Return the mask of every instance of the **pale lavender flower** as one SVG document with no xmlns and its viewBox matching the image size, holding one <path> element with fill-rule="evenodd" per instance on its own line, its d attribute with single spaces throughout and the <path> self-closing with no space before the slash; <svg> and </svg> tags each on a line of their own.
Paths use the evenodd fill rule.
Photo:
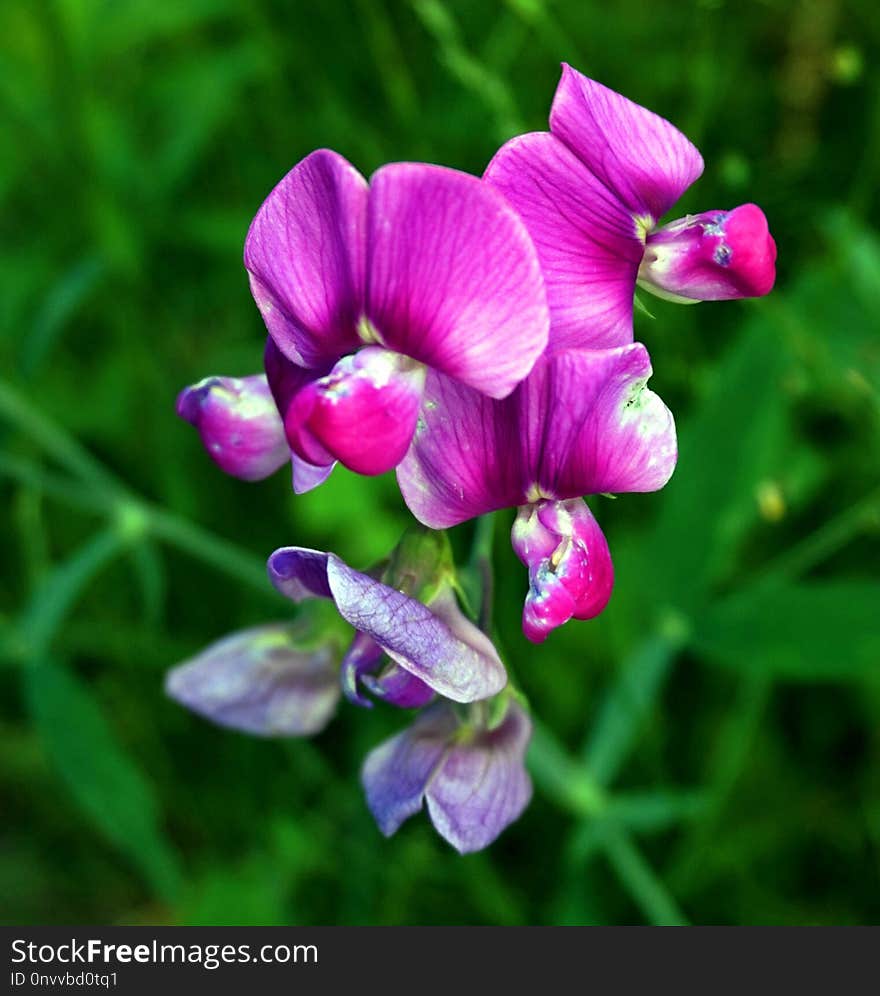
<svg viewBox="0 0 880 996">
<path fill-rule="evenodd" d="M 333 715 L 340 697 L 338 674 L 340 659 L 339 647 L 330 640 L 303 640 L 301 628 L 295 624 L 274 623 L 259 626 L 229 635 L 211 645 L 194 657 L 171 670 L 166 676 L 165 691 L 171 698 L 215 723 L 257 736 L 309 736 L 321 731 Z"/>
<path fill-rule="evenodd" d="M 410 727 L 373 750 L 365 760 L 362 777 L 368 805 L 381 831 L 387 836 L 395 833 L 402 823 L 426 806 L 436 831 L 462 854 L 484 849 L 523 812 L 531 797 L 532 785 L 523 761 L 533 728 L 527 714 L 517 702 L 509 699 L 503 719 L 495 727 L 461 720 L 449 703 L 439 703 L 418 716 Z"/>
<path fill-rule="evenodd" d="M 364 704 L 357 690 L 358 679 L 363 680 L 370 691 L 401 707 L 422 705 L 435 693 L 464 704 L 496 695 L 506 684 L 506 673 L 492 642 L 460 612 L 451 588 L 443 585 L 433 594 L 428 605 L 361 572 L 355 571 L 333 554 L 297 547 L 275 550 L 268 562 L 269 576 L 276 589 L 296 602 L 311 598 L 332 598 L 341 616 L 359 632 L 343 663 L 343 685 L 350 697 Z M 391 661 L 387 669 L 383 665 L 385 656 Z"/>
<path fill-rule="evenodd" d="M 485 172 L 485 181 L 500 190 L 521 215 L 533 239 L 541 261 L 551 313 L 551 348 L 618 346 L 632 341 L 633 298 L 637 282 L 651 292 L 679 301 L 717 300 L 768 294 L 775 280 L 776 248 L 762 211 L 753 204 L 689 216 L 657 229 L 659 220 L 703 172 L 703 159 L 695 147 L 670 122 L 564 65 L 550 114 L 550 131 L 516 136 L 498 151 Z"/>
</svg>

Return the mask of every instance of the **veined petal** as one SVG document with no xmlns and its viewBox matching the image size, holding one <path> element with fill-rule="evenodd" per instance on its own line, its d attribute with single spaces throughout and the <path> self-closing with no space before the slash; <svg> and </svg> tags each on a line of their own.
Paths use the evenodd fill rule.
<svg viewBox="0 0 880 996">
<path fill-rule="evenodd" d="M 350 702 L 369 709 L 374 703 L 359 691 L 361 685 L 378 698 L 400 708 L 418 708 L 427 704 L 435 695 L 434 691 L 417 677 L 401 667 L 397 663 L 386 659 L 384 650 L 373 638 L 362 632 L 358 632 L 343 659 L 341 667 L 342 690 Z"/>
<path fill-rule="evenodd" d="M 393 660 L 443 696 L 457 702 L 469 702 L 491 697 L 506 685 L 506 673 L 494 647 L 476 646 L 455 634 L 450 627 L 427 606 L 350 568 L 331 553 L 328 559 L 328 579 L 339 613 L 355 628 L 373 637 Z"/>
<path fill-rule="evenodd" d="M 308 384 L 293 397 L 285 417 L 285 429 L 292 451 L 313 465 L 324 466 L 336 459 L 358 474 L 375 475 L 393 469 L 405 455 L 415 430 L 425 377 L 425 367 L 399 354 L 372 345 L 340 360 L 329 374 Z"/>
<path fill-rule="evenodd" d="M 651 228 L 703 171 L 703 158 L 690 141 L 667 120 L 563 64 L 561 79 L 556 91 L 550 115 L 550 130 L 571 149 L 600 181 L 622 201 L 634 216 L 644 219 L 646 228 Z"/>
<path fill-rule="evenodd" d="M 458 725 L 454 711 L 442 704 L 421 714 L 409 728 L 371 751 L 365 761 L 361 776 L 369 808 L 383 834 L 390 837 L 403 822 L 422 808 L 425 789 L 432 775 L 448 749 L 447 740 L 455 731 Z"/>
<path fill-rule="evenodd" d="M 425 801 L 432 821 L 439 834 L 463 854 L 484 849 L 523 812 L 531 797 L 532 786 L 523 761 L 532 731 L 531 720 L 516 702 L 510 701 L 501 724 L 493 730 L 462 728 L 449 704 L 441 703 L 421 714 L 409 728 L 373 750 L 365 760 L 362 776 L 368 806 L 385 836 L 393 834 L 405 820 L 419 811 Z"/>
<path fill-rule="evenodd" d="M 405 501 L 417 519 L 432 528 L 446 528 L 492 510 L 534 502 L 541 498 L 566 499 L 606 492 L 652 491 L 661 488 L 671 476 L 678 455 L 673 417 L 659 398 L 644 386 L 652 371 L 646 349 L 638 343 L 607 350 L 566 350 L 540 360 L 527 380 L 507 398 L 496 402 L 434 373 L 428 376 L 423 412 L 411 448 L 398 468 L 398 481 Z"/>
<path fill-rule="evenodd" d="M 365 229 L 368 193 L 366 180 L 343 158 L 330 150 L 317 150 L 297 164 L 270 193 L 253 219 L 245 243 L 244 262 L 249 272 L 252 292 L 271 336 L 285 355 L 300 365 L 309 367 L 337 359 L 358 345 L 357 324 L 362 311 L 365 252 Z"/>
<path fill-rule="evenodd" d="M 643 236 L 630 212 L 559 139 L 546 132 L 521 135 L 506 143 L 496 154 L 483 175 L 486 182 L 500 190 L 522 218 L 537 249 L 543 271 L 551 317 L 549 350 L 574 347 L 599 349 L 632 342 L 633 299 L 637 271 L 644 251 Z"/>
<path fill-rule="evenodd" d="M 687 217 L 666 225 L 649 235 L 644 258 L 639 271 L 639 284 L 658 296 L 689 302 L 696 300 L 725 300 L 761 296 L 770 292 L 775 281 L 776 244 L 769 232 L 766 216 L 756 204 L 746 204 L 729 211 L 713 211 Z"/>
<path fill-rule="evenodd" d="M 524 501 L 531 476 L 526 451 L 519 436 L 519 398 L 526 387 L 521 384 L 509 398 L 495 401 L 441 374 L 429 372 L 421 415 L 410 450 L 397 468 L 397 479 L 406 504 L 417 519 L 432 529 L 444 529 L 496 509 L 519 505 Z"/>
<path fill-rule="evenodd" d="M 503 197 L 473 176 L 438 166 L 399 162 L 381 168 L 372 178 L 369 198 L 367 316 L 380 343 L 450 375 L 493 397 L 505 397 L 527 374 L 547 343 L 549 318 L 539 261 L 525 227 Z"/>
<path fill-rule="evenodd" d="M 491 844 L 506 827 L 519 818 L 531 799 L 532 785 L 524 763 L 526 750 L 532 734 L 531 721 L 519 705 L 511 700 L 501 724 L 495 730 L 478 732 L 472 739 L 455 740 L 427 787 L 425 794 L 429 815 L 438 833 L 461 853 L 470 853 L 481 850 Z"/>
<path fill-rule="evenodd" d="M 452 625 L 446 621 L 452 608 L 441 599 L 438 612 L 369 576 L 353 570 L 334 555 L 296 547 L 276 550 L 268 560 L 269 579 L 280 592 L 295 601 L 310 597 L 331 597 L 341 616 L 360 632 L 372 638 L 392 660 L 440 694 L 456 702 L 470 702 L 490 697 L 500 691 L 506 683 L 506 672 L 493 646 L 481 633 L 479 639 L 456 619 Z"/>
<path fill-rule="evenodd" d="M 295 626 L 278 623 L 264 625 L 229 635 L 169 672 L 165 682 L 166 694 L 191 710 L 218 724 L 260 736 L 308 736 L 320 732 L 332 716 L 340 697 L 336 649 L 328 644 L 305 650 L 297 646 Z"/>
<path fill-rule="evenodd" d="M 207 452 L 219 467 L 232 476 L 251 481 L 263 479 L 276 471 L 289 457 L 281 419 L 264 375 L 254 375 L 242 378 L 209 377 L 182 391 L 178 396 L 176 406 L 177 414 L 197 428 Z"/>
</svg>

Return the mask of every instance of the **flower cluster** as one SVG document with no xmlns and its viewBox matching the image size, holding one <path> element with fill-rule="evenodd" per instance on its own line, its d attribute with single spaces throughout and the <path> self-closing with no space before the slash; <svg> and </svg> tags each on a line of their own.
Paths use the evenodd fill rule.
<svg viewBox="0 0 880 996">
<path fill-rule="evenodd" d="M 268 576 L 278 592 L 295 602 L 329 599 L 354 632 L 347 647 L 296 622 L 271 624 L 229 636 L 168 674 L 169 695 L 213 721 L 258 735 L 295 736 L 317 733 L 329 720 L 341 696 L 362 707 L 377 701 L 420 712 L 409 727 L 368 754 L 361 774 L 368 804 L 381 830 L 389 835 L 425 804 L 436 830 L 462 853 L 485 847 L 524 810 L 532 791 L 524 760 L 532 728 L 524 698 L 511 685 L 493 641 L 460 609 L 455 567 L 442 530 L 500 509 L 516 509 L 511 544 L 529 573 L 522 632 L 536 644 L 569 619 L 589 620 L 604 610 L 614 585 L 610 548 L 584 496 L 660 490 L 674 471 L 678 451 L 673 416 L 646 384 L 653 371 L 646 347 L 633 341 L 633 302 L 637 285 L 672 301 L 719 300 L 767 294 L 774 283 L 776 250 L 762 211 L 752 204 L 659 222 L 704 169 L 700 153 L 672 124 L 564 65 L 546 131 L 518 136 L 499 149 L 481 179 L 433 164 L 387 164 L 367 180 L 334 151 L 318 150 L 297 164 L 265 199 L 247 233 L 244 256 L 252 293 L 268 330 L 261 375 L 208 378 L 180 393 L 177 412 L 197 428 L 209 454 L 224 471 L 246 480 L 260 480 L 290 461 L 296 494 L 320 486 L 338 461 L 357 474 L 374 475 L 395 469 L 403 500 L 422 526 L 409 531 L 384 565 L 362 574 L 333 553 L 286 546 L 269 557 Z"/>
</svg>

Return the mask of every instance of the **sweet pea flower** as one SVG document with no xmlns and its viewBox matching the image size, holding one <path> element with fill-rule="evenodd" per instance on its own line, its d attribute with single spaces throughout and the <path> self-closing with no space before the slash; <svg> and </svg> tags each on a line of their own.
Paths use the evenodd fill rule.
<svg viewBox="0 0 880 996">
<path fill-rule="evenodd" d="M 424 412 L 410 450 L 396 472 L 404 500 L 417 519 L 433 529 L 442 529 L 501 508 L 520 507 L 513 531 L 514 550 L 529 567 L 530 589 L 522 622 L 526 636 L 537 643 L 568 618 L 589 618 L 601 611 L 610 596 L 613 572 L 607 544 L 581 495 L 617 492 L 647 492 L 662 488 L 673 472 L 678 453 L 672 413 L 645 384 L 652 373 L 648 352 L 640 343 L 603 350 L 563 350 L 540 360 L 531 374 L 506 400 L 492 400 L 439 374 L 429 374 Z"/>
<path fill-rule="evenodd" d="M 509 825 L 517 819 L 529 803 L 533 789 L 523 761 L 533 728 L 527 714 L 517 702 L 509 700 L 502 721 L 495 727 L 461 721 L 448 703 L 439 703 L 422 713 L 409 728 L 373 750 L 367 757 L 361 774 L 368 805 L 382 833 L 389 837 L 425 804 L 437 832 L 462 854 L 484 849 Z"/>
<path fill-rule="evenodd" d="M 305 639 L 299 625 L 290 623 L 273 623 L 255 627 L 226 636 L 168 673 L 165 684 L 166 693 L 179 703 L 217 724 L 258 736 L 310 736 L 321 731 L 333 715 L 340 697 L 338 677 L 340 658 L 339 648 L 333 640 Z"/>
<path fill-rule="evenodd" d="M 268 560 L 268 575 L 276 589 L 296 603 L 313 597 L 333 600 L 340 615 L 358 631 L 342 663 L 343 687 L 349 697 L 363 706 L 370 703 L 357 692 L 360 681 L 375 695 L 404 708 L 424 705 L 435 693 L 458 703 L 468 703 L 495 696 L 506 685 L 506 673 L 492 642 L 460 612 L 450 585 L 441 582 L 429 596 L 429 605 L 368 575 L 355 571 L 334 554 L 297 547 L 277 549 Z"/>
<path fill-rule="evenodd" d="M 178 415 L 197 428 L 207 452 L 219 467 L 230 475 L 249 481 L 261 480 L 273 473 L 290 458 L 282 422 L 265 375 L 258 374 L 240 378 L 214 376 L 206 378 L 182 391 L 177 397 L 176 410 Z"/>
<path fill-rule="evenodd" d="M 543 269 L 551 313 L 551 349 L 615 347 L 632 341 L 633 302 L 636 283 L 659 296 L 681 302 L 730 299 L 766 295 L 774 285 L 776 248 L 763 212 L 754 204 L 688 216 L 658 228 L 658 221 L 703 172 L 703 158 L 690 141 L 669 122 L 564 64 L 550 114 L 550 131 L 519 136 L 506 143 L 490 162 L 483 179 L 501 191 L 521 215 L 536 245 Z"/>
<path fill-rule="evenodd" d="M 502 196 L 475 177 L 433 164 L 397 163 L 381 167 L 368 182 L 340 155 L 321 149 L 306 157 L 280 181 L 257 212 L 247 235 L 244 256 L 252 291 L 274 345 L 267 351 L 267 372 L 292 452 L 304 463 L 294 487 L 304 491 L 320 482 L 337 460 L 358 473 L 379 474 L 398 465 L 414 434 L 428 370 L 436 370 L 490 397 L 503 398 L 527 375 L 547 344 L 549 317 L 539 262 L 523 223 Z"/>
</svg>

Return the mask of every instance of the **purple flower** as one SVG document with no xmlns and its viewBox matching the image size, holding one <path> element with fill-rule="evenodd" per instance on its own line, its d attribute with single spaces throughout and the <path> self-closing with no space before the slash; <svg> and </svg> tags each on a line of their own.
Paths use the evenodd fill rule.
<svg viewBox="0 0 880 996">
<path fill-rule="evenodd" d="M 177 398 L 176 410 L 178 415 L 196 427 L 211 458 L 228 474 L 250 481 L 263 479 L 273 473 L 290 458 L 282 423 L 265 376 L 253 375 L 242 378 L 209 377 L 182 391 Z"/>
<path fill-rule="evenodd" d="M 540 641 L 552 627 L 570 617 L 585 618 L 600 612 L 610 594 L 612 571 L 606 543 L 589 511 L 572 501 L 583 495 L 613 492 L 645 492 L 660 489 L 671 476 L 678 456 L 673 417 L 658 396 L 645 387 L 651 372 L 649 355 L 641 343 L 604 350 L 565 350 L 540 360 L 529 377 L 506 400 L 491 400 L 441 375 L 429 374 L 424 409 L 413 445 L 396 473 L 405 501 L 417 519 L 431 528 L 442 529 L 497 509 L 520 506 L 513 537 L 517 554 L 529 565 L 531 588 L 523 624 L 528 638 Z"/>
<path fill-rule="evenodd" d="M 384 835 L 391 836 L 405 820 L 419 811 L 425 803 L 436 831 L 461 853 L 477 852 L 492 843 L 503 830 L 520 816 L 531 798 L 532 786 L 523 762 L 533 727 L 526 713 L 515 701 L 509 701 L 502 721 L 492 729 L 461 722 L 449 703 L 440 703 L 420 715 L 409 728 L 373 750 L 365 760 L 362 775 L 368 805 Z"/>
<path fill-rule="evenodd" d="M 268 560 L 269 579 L 281 593 L 297 602 L 315 597 L 332 599 L 342 617 L 359 632 L 343 662 L 343 686 L 350 698 L 367 705 L 356 690 L 360 679 L 370 691 L 397 706 L 421 706 L 436 693 L 461 704 L 495 696 L 506 684 L 506 672 L 491 641 L 460 612 L 450 585 L 441 583 L 426 604 L 367 575 L 351 569 L 335 555 L 297 547 L 277 549 Z M 391 664 L 382 667 L 386 655 Z"/>
<path fill-rule="evenodd" d="M 668 121 L 564 65 L 550 114 L 550 131 L 515 137 L 498 151 L 486 170 L 485 181 L 501 190 L 521 215 L 536 245 L 544 274 L 551 313 L 551 347 L 613 347 L 632 341 L 633 297 L 637 282 L 658 295 L 686 301 L 758 296 L 768 293 L 774 284 L 776 249 L 763 214 L 753 203 L 728 211 L 712 211 L 678 220 L 657 230 L 658 221 L 702 173 L 704 161 L 695 147 Z"/>
<path fill-rule="evenodd" d="M 312 486 L 338 460 L 359 473 L 377 474 L 395 467 L 404 456 L 415 429 L 427 370 L 437 370 L 484 394 L 503 398 L 527 375 L 546 346 L 549 320 L 540 266 L 525 227 L 503 197 L 473 176 L 437 166 L 409 163 L 389 164 L 375 173 L 369 184 L 342 156 L 320 149 L 296 165 L 269 195 L 252 222 L 245 245 L 245 259 L 253 293 L 276 349 L 267 355 L 267 371 L 292 451 L 313 470 L 314 483 L 304 476 L 297 487 Z"/>
<path fill-rule="evenodd" d="M 340 697 L 338 678 L 340 650 L 332 641 L 305 639 L 298 624 L 273 623 L 234 633 L 209 646 L 195 657 L 172 669 L 166 677 L 165 690 L 171 698 L 215 723 L 257 736 L 309 736 L 321 731 L 333 715 Z"/>
</svg>

